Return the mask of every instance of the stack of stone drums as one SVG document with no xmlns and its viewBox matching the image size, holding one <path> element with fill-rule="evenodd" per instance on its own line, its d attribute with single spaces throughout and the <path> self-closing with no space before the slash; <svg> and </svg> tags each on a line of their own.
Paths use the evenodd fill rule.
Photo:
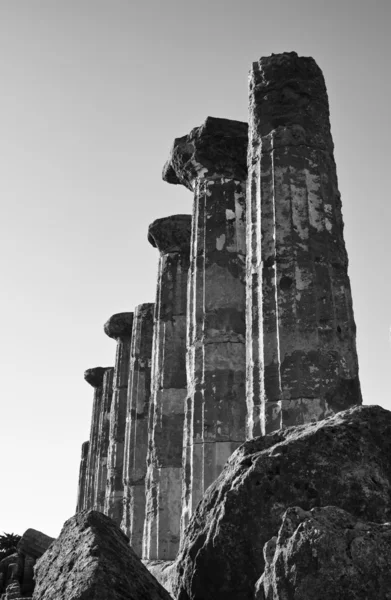
<svg viewBox="0 0 391 600">
<path fill-rule="evenodd" d="M 175 140 L 162 177 L 167 183 L 182 185 L 193 193 L 193 215 L 174 215 L 152 222 L 147 239 L 159 252 L 156 304 L 141 304 L 131 313 L 116 313 L 105 325 L 105 333 L 117 341 L 115 366 L 86 370 L 85 379 L 94 389 L 90 440 L 82 445 L 77 510 L 93 509 L 105 512 L 121 526 L 137 554 L 147 560 L 174 560 L 186 525 L 208 486 L 217 478 L 229 456 L 244 440 L 285 427 L 318 420 L 362 402 L 360 389 L 353 314 L 342 219 L 329 118 L 328 98 L 322 72 L 312 58 L 303 58 L 290 52 L 259 59 L 250 72 L 249 124 L 209 116 L 202 126 Z"/>
</svg>

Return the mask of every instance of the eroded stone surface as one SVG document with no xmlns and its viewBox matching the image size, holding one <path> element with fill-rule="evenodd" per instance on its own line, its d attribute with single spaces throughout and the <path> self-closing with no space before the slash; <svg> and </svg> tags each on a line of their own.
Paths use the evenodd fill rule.
<svg viewBox="0 0 391 600">
<path fill-rule="evenodd" d="M 114 522 L 104 514 L 96 511 L 84 511 L 77 514 L 66 522 L 59 537 L 37 563 L 35 571 L 36 584 L 33 600 L 105 600 L 170 600 L 171 596 L 166 592 L 147 570 L 129 545 L 129 540 Z"/>
<path fill-rule="evenodd" d="M 133 313 L 117 313 L 107 321 L 104 327 L 105 333 L 117 341 L 116 355 L 113 380 L 113 393 L 110 411 L 109 443 L 107 465 L 107 479 L 104 512 L 120 526 L 123 514 L 123 497 L 124 493 L 123 480 L 124 446 L 126 419 L 126 409 L 129 373 L 131 340 L 133 320 Z"/>
<path fill-rule="evenodd" d="M 265 571 L 256 586 L 255 600 L 274 600 L 294 596 L 295 600 L 312 600 L 317 597 L 326 600 L 365 600 L 369 599 L 389 600 L 391 587 L 391 523 L 381 524 L 366 522 L 335 506 L 328 506 L 305 511 L 296 507 L 288 509 L 284 515 L 278 535 L 267 542 L 264 547 Z"/>
<path fill-rule="evenodd" d="M 175 215 L 154 222 L 149 229 L 149 240 L 160 252 L 154 323 L 154 332 L 152 358 L 151 400 L 149 432 L 148 467 L 146 482 L 146 509 L 143 545 L 143 558 L 167 560 L 174 558 L 179 546 L 181 508 L 183 432 L 186 391 L 186 314 L 187 280 L 189 264 L 191 215 Z"/>
<path fill-rule="evenodd" d="M 188 396 L 186 414 L 184 468 L 185 475 L 182 526 L 183 531 L 192 512 L 206 489 L 218 476 L 229 456 L 245 438 L 246 407 L 245 394 L 245 203 L 247 140 L 247 123 L 209 117 L 201 127 L 193 129 L 189 135 L 176 139 L 162 177 L 170 183 L 182 184 L 194 191 L 192 245 L 190 262 L 188 308 L 188 345 L 187 370 Z"/>
<path fill-rule="evenodd" d="M 349 512 L 357 519 L 381 523 L 391 521 L 391 412 L 377 406 L 359 406 L 339 413 L 327 419 L 313 423 L 278 431 L 246 442 L 233 454 L 216 482 L 209 487 L 191 519 L 176 562 L 176 581 L 174 587 L 177 600 L 246 600 L 253 597 L 255 584 L 264 570 L 264 544 L 278 534 L 283 514 L 290 507 L 297 506 L 307 511 L 320 506 L 336 505 Z"/>
<path fill-rule="evenodd" d="M 144 525 L 146 497 L 145 492 L 145 482 L 147 467 L 148 433 L 148 420 L 151 385 L 151 365 L 154 303 L 146 303 L 136 307 L 134 313 L 133 332 L 130 359 L 130 364 L 126 419 L 123 481 L 124 485 L 124 509 L 121 528 L 129 538 L 131 546 L 138 556 L 142 556 L 142 541 Z"/>
<path fill-rule="evenodd" d="M 343 224 L 329 120 L 328 98 L 322 72 L 312 58 L 299 57 L 293 52 L 264 57 L 254 64 L 250 73 L 250 110 L 247 233 L 247 296 L 248 438 L 286 426 L 317 420 L 362 402 L 358 374 L 358 365 L 355 341 L 356 330 L 353 313 L 349 278 L 347 273 L 348 261 L 343 235 Z"/>
</svg>

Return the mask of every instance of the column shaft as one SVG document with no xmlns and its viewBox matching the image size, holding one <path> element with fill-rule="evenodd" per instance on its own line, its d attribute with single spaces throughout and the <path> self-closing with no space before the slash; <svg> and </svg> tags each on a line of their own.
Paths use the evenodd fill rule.
<svg viewBox="0 0 391 600">
<path fill-rule="evenodd" d="M 85 441 L 82 445 L 81 457 L 79 473 L 78 492 L 77 497 L 77 501 L 76 512 L 79 512 L 84 509 L 86 486 L 87 468 L 89 449 L 89 441 Z"/>
<path fill-rule="evenodd" d="M 343 225 L 330 127 L 327 93 L 322 73 L 312 58 L 298 58 L 294 52 L 264 58 L 254 64 L 250 76 L 250 145 L 249 149 L 247 294 L 248 368 L 248 437 L 264 434 L 279 428 L 320 419 L 361 402 L 350 283 L 347 272 L 348 261 L 343 236 Z"/>
<path fill-rule="evenodd" d="M 143 545 L 143 558 L 169 560 L 175 558 L 179 546 L 182 486 L 182 462 L 185 401 L 187 392 L 186 381 L 186 304 L 190 241 L 191 219 L 190 215 L 178 215 L 156 221 L 149 228 L 150 241 L 160 250 L 157 290 L 154 318 L 154 335 L 153 339 L 149 445 L 146 490 L 146 512 Z"/>
<path fill-rule="evenodd" d="M 189 518 L 209 485 L 217 478 L 230 455 L 245 439 L 246 408 L 245 399 L 245 181 L 223 178 L 199 178 L 195 185 L 193 224 L 189 281 L 187 374 L 188 378 L 188 397 L 186 415 L 184 466 L 185 479 L 182 529 L 186 526 Z"/>
<path fill-rule="evenodd" d="M 110 517 L 120 526 L 123 513 L 123 497 L 124 493 L 123 482 L 124 447 L 126 419 L 126 411 L 130 358 L 131 337 L 133 318 L 133 313 L 119 313 L 110 318 L 105 325 L 105 333 L 117 341 L 116 354 L 113 381 L 113 393 L 110 412 L 109 442 L 107 466 L 107 480 L 104 513 Z"/>
<path fill-rule="evenodd" d="M 142 552 L 142 541 L 144 525 L 146 497 L 145 490 L 145 481 L 147 469 L 148 431 L 148 420 L 151 383 L 151 364 L 153 329 L 153 316 L 154 304 L 149 303 L 137 306 L 134 312 L 133 331 L 131 348 L 126 420 L 124 462 L 123 478 L 124 490 L 124 509 L 121 527 L 129 538 L 133 549 L 141 558 Z"/>
<path fill-rule="evenodd" d="M 99 423 L 98 440 L 97 461 L 95 487 L 94 494 L 94 509 L 101 512 L 104 512 L 106 490 L 107 478 L 107 468 L 110 425 L 110 418 L 113 390 L 113 384 L 114 368 L 106 368 L 103 380 L 103 386 L 102 403 Z"/>
<path fill-rule="evenodd" d="M 99 423 L 102 404 L 103 390 L 103 379 L 106 368 L 100 367 L 85 370 L 84 378 L 94 389 L 94 393 L 89 443 L 87 461 L 85 484 L 84 501 L 83 508 L 89 510 L 93 509 L 94 503 L 94 495 L 96 476 L 99 429 Z"/>
</svg>

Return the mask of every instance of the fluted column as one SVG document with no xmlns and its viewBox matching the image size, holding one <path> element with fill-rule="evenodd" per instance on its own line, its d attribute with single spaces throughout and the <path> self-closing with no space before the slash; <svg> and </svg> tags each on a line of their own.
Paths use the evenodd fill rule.
<svg viewBox="0 0 391 600">
<path fill-rule="evenodd" d="M 160 253 L 154 323 L 150 418 L 150 432 L 146 489 L 147 499 L 143 547 L 143 558 L 148 559 L 158 559 L 167 560 L 175 558 L 179 545 L 182 485 L 182 464 L 183 436 L 185 401 L 187 392 L 185 363 L 186 359 L 186 305 L 191 227 L 191 215 L 175 215 L 154 221 L 149 228 L 148 238 L 151 244 L 158 249 Z"/>
<path fill-rule="evenodd" d="M 94 494 L 94 509 L 104 513 L 107 478 L 107 467 L 110 429 L 110 416 L 113 392 L 113 386 L 114 368 L 110 367 L 105 369 L 103 380 L 103 385 L 102 400 L 99 423 L 96 475 Z"/>
<path fill-rule="evenodd" d="M 192 237 L 188 295 L 188 351 L 187 364 L 188 386 L 184 461 L 185 473 L 182 529 L 185 525 L 208 486 L 217 478 L 229 456 L 245 439 L 246 406 L 245 395 L 245 198 L 246 183 L 247 123 L 209 117 L 201 127 L 192 130 L 189 135 L 175 140 L 171 155 L 164 169 L 163 178 L 170 183 L 183 185 L 194 192 Z"/>
<path fill-rule="evenodd" d="M 249 414 L 248 437 L 267 433 L 283 426 L 295 425 L 322 418 L 361 402 L 352 300 L 347 270 L 348 260 L 343 237 L 343 225 L 330 127 L 328 99 L 323 74 L 313 59 L 300 57 L 295 53 L 284 53 L 262 58 L 254 64 L 250 73 L 250 117 L 248 205 L 247 320 L 248 344 L 248 386 L 247 397 Z"/>
<path fill-rule="evenodd" d="M 84 509 L 85 495 L 86 488 L 87 468 L 89 452 L 89 441 L 87 441 L 82 444 L 81 458 L 80 462 L 79 475 L 78 489 L 77 500 L 76 512 L 79 512 Z"/>
<path fill-rule="evenodd" d="M 141 558 L 142 552 L 142 542 L 145 514 L 146 495 L 145 490 L 145 482 L 147 467 L 148 429 L 148 418 L 151 387 L 151 364 L 153 329 L 153 318 L 154 304 L 148 303 L 136 307 L 134 313 L 132 341 L 131 348 L 126 420 L 124 462 L 123 478 L 124 490 L 124 509 L 121 527 L 129 538 L 133 549 Z"/>
<path fill-rule="evenodd" d="M 116 355 L 113 384 L 113 396 L 111 405 L 107 473 L 107 482 L 104 512 L 119 525 L 121 524 L 123 509 L 123 469 L 127 395 L 129 372 L 131 339 L 133 320 L 133 313 L 116 313 L 104 324 L 104 330 L 107 335 L 117 341 Z"/>
<path fill-rule="evenodd" d="M 98 441 L 99 421 L 102 402 L 103 386 L 103 377 L 106 369 L 102 367 L 96 367 L 85 371 L 84 376 L 85 381 L 91 385 L 94 389 L 94 394 L 90 433 L 90 437 L 88 451 L 83 509 L 93 509 L 94 495 L 96 473 L 96 468 Z"/>
</svg>

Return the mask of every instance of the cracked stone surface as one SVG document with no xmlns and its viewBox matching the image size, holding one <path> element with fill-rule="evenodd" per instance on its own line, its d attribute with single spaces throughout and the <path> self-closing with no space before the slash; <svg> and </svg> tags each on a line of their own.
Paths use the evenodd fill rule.
<svg viewBox="0 0 391 600">
<path fill-rule="evenodd" d="M 129 540 L 112 519 L 97 511 L 83 511 L 65 522 L 60 535 L 37 563 L 35 571 L 36 585 L 33 596 L 33 600 L 106 600 L 172 600 L 170 596 L 148 571 L 129 545 Z"/>
<path fill-rule="evenodd" d="M 298 57 L 295 52 L 266 56 L 254 63 L 250 75 L 249 126 L 249 163 L 247 231 L 247 296 L 248 438 L 286 426 L 317 420 L 362 402 L 358 374 L 358 364 L 355 339 L 356 335 L 349 278 L 347 273 L 348 261 L 343 235 L 343 223 L 330 126 L 327 92 L 322 72 L 312 58 Z"/>
<path fill-rule="evenodd" d="M 270 600 L 293 597 L 297 600 L 312 600 L 317 597 L 326 600 L 365 600 L 370 599 L 389 600 L 391 587 L 391 523 L 372 523 L 358 518 L 335 506 L 313 508 L 309 512 L 297 507 L 289 508 L 284 515 L 278 534 L 265 544 L 264 549 L 265 571 L 256 585 L 255 600 Z"/>
<path fill-rule="evenodd" d="M 175 557 L 179 546 L 183 471 L 182 463 L 184 415 L 187 389 L 186 382 L 186 308 L 191 228 L 191 215 L 175 215 L 153 222 L 149 228 L 148 240 L 159 250 L 159 261 L 156 300 L 154 319 L 154 332 L 152 356 L 151 403 L 150 409 L 148 463 L 146 482 L 146 507 L 143 546 L 143 559 L 169 560 Z"/>
<path fill-rule="evenodd" d="M 246 405 L 245 396 L 245 206 L 247 145 L 248 127 L 246 123 L 208 117 L 203 125 L 192 130 L 189 135 L 176 139 L 162 177 L 170 183 L 183 185 L 194 192 L 192 242 L 189 273 L 187 378 L 188 388 L 185 435 L 184 497 L 182 519 L 182 533 L 191 514 L 207 488 L 217 477 L 231 453 L 245 440 Z"/>
<path fill-rule="evenodd" d="M 363 405 L 346 410 L 324 420 L 285 429 L 247 441 L 232 455 L 220 476 L 206 492 L 191 519 L 173 570 L 176 574 L 172 583 L 176 600 L 246 600 L 253 597 L 255 584 L 264 570 L 264 545 L 278 534 L 285 511 L 291 507 L 299 507 L 305 511 L 318 507 L 334 505 L 350 513 L 356 519 L 380 524 L 391 521 L 391 412 L 380 407 Z"/>
<path fill-rule="evenodd" d="M 146 498 L 145 489 L 145 483 L 147 467 L 148 431 L 148 421 L 151 385 L 151 367 L 154 303 L 145 303 L 136 307 L 134 312 L 133 331 L 130 359 L 130 366 L 126 417 L 124 470 L 123 474 L 124 486 L 124 509 L 121 528 L 129 538 L 131 546 L 138 556 L 142 556 L 142 540 L 144 527 Z"/>
</svg>

